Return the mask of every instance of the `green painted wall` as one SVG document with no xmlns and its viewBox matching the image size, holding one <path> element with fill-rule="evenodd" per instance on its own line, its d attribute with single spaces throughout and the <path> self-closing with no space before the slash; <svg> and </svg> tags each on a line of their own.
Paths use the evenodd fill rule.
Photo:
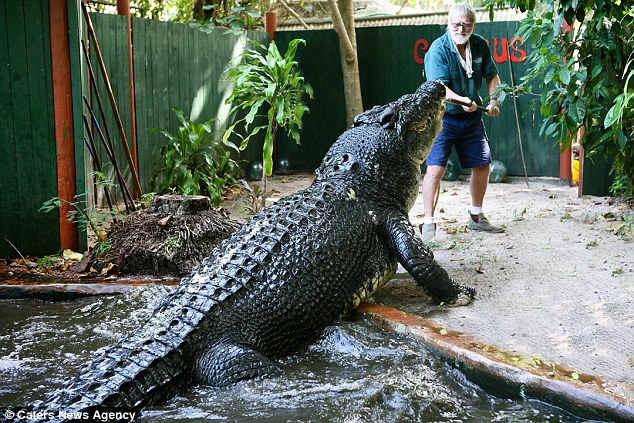
<svg viewBox="0 0 634 423">
<path fill-rule="evenodd" d="M 38 211 L 43 202 L 57 195 L 56 154 L 53 114 L 48 0 L 17 1 L 0 1 L 0 257 L 18 256 L 8 239 L 24 255 L 43 255 L 55 252 L 59 245 L 59 226 L 57 213 L 43 214 Z"/>
</svg>

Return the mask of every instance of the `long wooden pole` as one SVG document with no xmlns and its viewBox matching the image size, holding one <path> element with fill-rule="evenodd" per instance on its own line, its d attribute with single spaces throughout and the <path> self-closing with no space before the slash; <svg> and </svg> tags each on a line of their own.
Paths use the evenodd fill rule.
<svg viewBox="0 0 634 423">
<path fill-rule="evenodd" d="M 127 17 L 127 40 L 129 71 L 130 110 L 131 116 L 131 140 L 132 156 L 135 163 L 138 163 L 137 141 L 136 112 L 135 86 L 133 54 L 132 31 L 132 18 L 130 12 L 130 0 L 117 0 L 117 11 L 118 15 L 125 16 Z"/>
<path fill-rule="evenodd" d="M 142 193 L 136 165 L 133 159 L 125 133 L 112 88 L 108 76 L 103 59 L 88 10 L 85 0 L 82 0 L 82 9 L 87 26 L 89 35 L 94 45 L 95 52 L 104 80 L 113 111 L 116 123 L 119 130 L 127 160 L 130 167 L 133 185 L 134 193 L 137 198 L 141 197 Z"/>
<path fill-rule="evenodd" d="M 511 63 L 510 44 L 508 50 L 508 62 L 510 81 L 513 88 L 512 94 L 514 106 L 514 110 L 516 127 L 518 135 L 519 144 L 521 157 L 522 161 L 525 180 L 527 187 L 530 188 L 527 171 L 524 152 L 523 147 L 522 136 L 519 118 L 517 99 L 517 95 L 515 89 L 515 84 L 512 66 Z"/>
<path fill-rule="evenodd" d="M 79 243 L 77 224 L 68 221 L 68 214 L 72 209 L 69 203 L 75 202 L 76 189 L 74 140 L 72 102 L 72 95 L 68 25 L 68 10 L 66 0 L 51 0 L 49 4 L 50 34 L 50 43 L 52 67 L 53 97 L 53 104 L 55 123 L 55 136 L 57 152 L 57 173 L 58 197 L 63 200 L 59 213 L 60 243 L 63 249 L 77 250 Z"/>
<path fill-rule="evenodd" d="M 93 161 L 93 165 L 97 172 L 103 173 L 100 160 L 97 153 L 93 135 L 90 129 L 90 125 L 86 125 L 86 130 L 88 134 L 89 140 L 85 138 L 84 139 L 85 144 L 88 149 Z M 110 212 L 114 216 L 114 207 L 109 187 L 106 184 L 104 187 L 104 194 L 106 198 Z M 83 119 L 85 126 L 87 123 L 87 117 L 83 114 Z"/>
<path fill-rule="evenodd" d="M 129 214 L 129 206 L 134 211 L 135 209 L 132 197 L 130 193 L 124 178 L 117 164 L 116 158 L 114 153 L 109 146 L 107 141 L 102 132 L 95 115 L 86 97 L 83 97 L 84 102 L 90 114 L 92 122 L 96 128 L 101 140 L 112 163 L 121 187 L 126 208 L 126 210 Z M 89 122 L 85 122 L 87 126 L 88 131 L 90 127 Z"/>
</svg>

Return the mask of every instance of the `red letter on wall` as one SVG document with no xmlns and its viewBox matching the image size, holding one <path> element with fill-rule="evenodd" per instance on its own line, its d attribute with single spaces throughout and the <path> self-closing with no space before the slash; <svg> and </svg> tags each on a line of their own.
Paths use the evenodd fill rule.
<svg viewBox="0 0 634 423">
<path fill-rule="evenodd" d="M 519 46 L 524 44 L 522 37 L 515 37 L 511 39 L 510 44 L 510 48 L 516 52 L 516 54 L 512 54 L 510 58 L 512 62 L 516 62 L 517 63 L 522 62 L 526 59 L 527 55 L 526 51 L 516 46 L 516 42 L 519 42 Z"/>
<path fill-rule="evenodd" d="M 424 58 L 425 54 L 429 47 L 429 42 L 425 39 L 418 39 L 414 44 L 414 61 L 418 64 L 423 65 L 424 63 Z"/>
<path fill-rule="evenodd" d="M 508 60 L 508 38 L 502 38 L 501 41 L 502 41 L 501 52 L 499 52 L 499 38 L 493 38 L 494 47 L 492 52 L 493 54 L 494 61 L 498 63 L 502 63 Z"/>
</svg>

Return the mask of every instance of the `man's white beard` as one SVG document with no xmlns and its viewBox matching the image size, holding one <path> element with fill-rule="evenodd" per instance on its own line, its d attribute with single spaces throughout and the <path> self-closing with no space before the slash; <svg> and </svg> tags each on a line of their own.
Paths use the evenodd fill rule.
<svg viewBox="0 0 634 423">
<path fill-rule="evenodd" d="M 471 33 L 466 34 L 468 35 L 452 34 L 452 37 L 455 43 L 459 45 L 463 45 L 467 43 L 471 35 Z"/>
</svg>

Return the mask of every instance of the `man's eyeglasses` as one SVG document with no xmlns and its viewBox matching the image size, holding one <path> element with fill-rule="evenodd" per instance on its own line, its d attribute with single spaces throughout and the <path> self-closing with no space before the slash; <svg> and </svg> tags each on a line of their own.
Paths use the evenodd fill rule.
<svg viewBox="0 0 634 423">
<path fill-rule="evenodd" d="M 460 28 L 461 27 L 465 30 L 469 30 L 473 27 L 473 23 L 457 23 L 451 22 L 452 27 L 456 30 Z"/>
</svg>

